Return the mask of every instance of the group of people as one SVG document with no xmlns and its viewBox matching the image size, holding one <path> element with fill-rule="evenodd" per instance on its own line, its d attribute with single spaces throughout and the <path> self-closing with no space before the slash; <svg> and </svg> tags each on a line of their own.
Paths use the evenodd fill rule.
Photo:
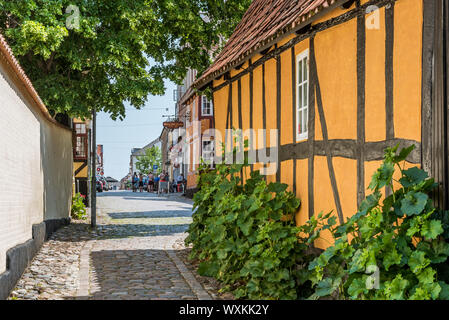
<svg viewBox="0 0 449 320">
<path fill-rule="evenodd" d="M 138 176 L 135 171 L 132 180 L 132 188 L 133 192 L 137 192 L 138 189 L 141 193 L 145 190 L 149 192 L 158 192 L 161 185 L 161 191 L 172 192 L 183 192 L 186 182 L 182 173 L 174 180 L 170 184 L 170 177 L 166 171 L 163 171 L 158 175 L 151 172 L 147 175 L 143 175 L 141 172 Z M 165 182 L 164 184 L 160 184 L 160 182 Z"/>
</svg>

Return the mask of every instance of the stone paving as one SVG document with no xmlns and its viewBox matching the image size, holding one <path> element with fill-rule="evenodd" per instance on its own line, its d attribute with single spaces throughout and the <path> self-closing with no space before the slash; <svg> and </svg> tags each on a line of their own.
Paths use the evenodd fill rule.
<svg viewBox="0 0 449 320">
<path fill-rule="evenodd" d="M 179 245 L 186 236 L 186 231 L 191 220 L 192 210 L 192 202 L 176 195 L 162 196 L 146 193 L 118 192 L 108 192 L 99 195 L 97 199 L 97 216 L 98 228 L 92 231 L 87 222 L 76 222 L 58 231 L 44 245 L 13 291 L 9 299 L 43 300 L 66 299 L 112 300 L 185 299 L 189 300 L 202 299 L 211 299 L 211 297 L 176 255 Z M 175 250 L 174 243 L 178 243 Z"/>
</svg>

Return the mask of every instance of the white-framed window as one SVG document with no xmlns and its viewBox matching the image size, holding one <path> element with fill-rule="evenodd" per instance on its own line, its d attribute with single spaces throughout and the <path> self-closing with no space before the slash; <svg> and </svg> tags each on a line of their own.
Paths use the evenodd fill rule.
<svg viewBox="0 0 449 320">
<path fill-rule="evenodd" d="M 296 83 L 297 87 L 296 96 L 296 127 L 297 141 L 300 141 L 308 139 L 308 121 L 309 87 L 309 51 L 308 49 L 297 55 L 296 61 Z"/>
<path fill-rule="evenodd" d="M 212 102 L 206 97 L 208 96 L 202 96 L 201 111 L 202 116 L 212 116 L 213 114 L 213 107 Z"/>
<path fill-rule="evenodd" d="M 213 140 L 203 140 L 202 143 L 202 157 L 205 162 L 208 163 L 212 164 L 214 157 L 214 145 Z"/>
</svg>

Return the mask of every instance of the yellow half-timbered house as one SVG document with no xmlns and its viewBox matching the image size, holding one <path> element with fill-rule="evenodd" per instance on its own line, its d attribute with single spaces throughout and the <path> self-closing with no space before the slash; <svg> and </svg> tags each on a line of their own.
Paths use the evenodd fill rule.
<svg viewBox="0 0 449 320">
<path fill-rule="evenodd" d="M 275 146 L 279 162 L 278 169 L 267 180 L 284 182 L 303 201 L 296 220 L 302 224 L 312 215 L 333 210 L 341 222 L 356 213 L 358 206 L 368 193 L 367 188 L 374 172 L 380 165 L 385 148 L 400 143 L 402 147 L 414 144 L 416 148 L 406 161 L 408 166 L 423 166 L 441 183 L 440 194 L 435 196 L 442 206 L 447 206 L 447 149 L 446 136 L 447 126 L 445 39 L 447 20 L 447 2 L 440 0 L 372 0 L 368 1 L 308 0 L 254 0 L 217 60 L 193 85 L 198 89 L 212 88 L 215 128 L 224 133 L 226 129 L 278 129 L 278 136 L 274 139 L 267 133 L 266 141 L 269 149 Z M 264 147 L 260 139 L 252 145 L 256 149 Z M 250 170 L 261 169 L 265 164 L 255 163 Z"/>
</svg>

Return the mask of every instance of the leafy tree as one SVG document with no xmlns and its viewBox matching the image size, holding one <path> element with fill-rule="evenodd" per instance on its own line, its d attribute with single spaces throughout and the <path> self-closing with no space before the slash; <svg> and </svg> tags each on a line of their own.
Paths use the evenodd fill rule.
<svg viewBox="0 0 449 320">
<path fill-rule="evenodd" d="M 97 110 L 110 113 L 113 119 L 125 117 L 125 101 L 137 108 L 143 107 L 148 94 L 161 95 L 165 92 L 164 78 L 180 83 L 189 67 L 202 72 L 209 65 L 214 54 L 219 51 L 224 39 L 229 37 L 252 0 L 42 0 L 0 0 L 0 32 L 6 36 L 16 55 L 45 103 L 54 115 L 59 113 L 88 118 L 93 107 Z M 79 9 L 79 21 L 75 18 Z"/>
<path fill-rule="evenodd" d="M 137 156 L 138 161 L 136 164 L 136 168 L 143 174 L 148 174 L 153 171 L 153 166 L 157 164 L 158 168 L 157 173 L 159 173 L 161 169 L 162 159 L 161 153 L 160 149 L 156 146 L 154 146 L 150 148 L 145 150 L 145 155 L 138 157 Z"/>
</svg>

